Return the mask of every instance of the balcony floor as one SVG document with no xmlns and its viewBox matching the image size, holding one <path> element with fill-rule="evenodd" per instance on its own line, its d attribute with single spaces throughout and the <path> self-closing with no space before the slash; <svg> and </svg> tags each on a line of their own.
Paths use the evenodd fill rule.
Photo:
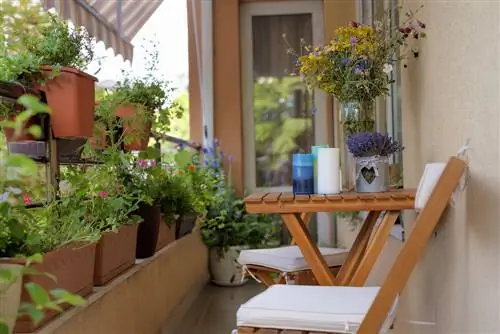
<svg viewBox="0 0 500 334">
<path fill-rule="evenodd" d="M 208 285 L 200 294 L 182 319 L 181 324 L 174 333 L 178 334 L 230 334 L 232 330 L 236 328 L 236 313 L 239 306 L 243 303 L 263 290 L 264 286 L 250 279 L 249 282 L 243 286 L 239 287 L 217 287 L 213 285 Z"/>
</svg>

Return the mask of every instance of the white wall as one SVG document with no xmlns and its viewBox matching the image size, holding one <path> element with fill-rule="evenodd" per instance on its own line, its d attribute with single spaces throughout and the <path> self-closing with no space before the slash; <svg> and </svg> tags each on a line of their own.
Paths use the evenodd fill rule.
<svg viewBox="0 0 500 334">
<path fill-rule="evenodd" d="M 400 313 L 397 320 L 395 332 L 407 334 L 456 334 L 460 333 L 489 334 L 500 333 L 500 274 L 499 240 L 500 234 L 500 163 L 499 159 L 500 39 L 500 1 L 462 0 L 441 1 L 435 0 L 426 0 L 421 19 L 427 26 L 428 39 L 421 43 L 421 58 L 410 62 L 408 68 L 403 70 L 403 130 L 406 149 L 404 156 L 404 179 L 407 187 L 415 187 L 426 162 L 443 161 L 455 153 L 468 136 L 471 140 L 470 161 L 471 178 L 466 193 L 462 194 L 455 207 L 450 209 L 437 232 L 437 236 L 432 238 L 402 297 Z M 421 2 L 407 1 L 407 5 L 417 6 Z M 404 223 L 411 226 L 413 219 L 409 218 Z"/>
</svg>

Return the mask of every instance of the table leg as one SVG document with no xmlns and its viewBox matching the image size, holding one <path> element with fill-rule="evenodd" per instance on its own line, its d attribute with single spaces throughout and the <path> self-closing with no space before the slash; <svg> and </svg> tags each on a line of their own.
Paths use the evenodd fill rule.
<svg viewBox="0 0 500 334">
<path fill-rule="evenodd" d="M 352 286 L 364 286 L 367 279 L 386 243 L 392 229 L 400 213 L 399 211 L 388 211 L 385 215 L 379 227 L 374 234 L 373 238 L 365 254 L 355 272 L 349 285 Z"/>
<path fill-rule="evenodd" d="M 367 248 L 370 238 L 372 232 L 376 224 L 376 222 L 381 213 L 380 211 L 370 211 L 365 219 L 361 228 L 354 242 L 344 263 L 341 268 L 337 277 L 338 285 L 347 285 L 350 281 L 363 257 Z"/>
<path fill-rule="evenodd" d="M 305 259 L 310 266 L 313 273 L 319 285 L 327 286 L 331 286 L 335 285 L 335 279 L 326 262 L 312 238 L 304 222 L 299 214 L 282 214 L 282 219 L 296 243 L 303 253 Z"/>
<path fill-rule="evenodd" d="M 312 213 L 306 212 L 304 212 L 300 214 L 300 216 L 302 220 L 306 226 L 307 227 L 308 227 L 310 220 L 312 216 Z M 295 238 L 292 237 L 292 240 L 290 241 L 290 245 L 295 245 L 296 243 Z"/>
</svg>

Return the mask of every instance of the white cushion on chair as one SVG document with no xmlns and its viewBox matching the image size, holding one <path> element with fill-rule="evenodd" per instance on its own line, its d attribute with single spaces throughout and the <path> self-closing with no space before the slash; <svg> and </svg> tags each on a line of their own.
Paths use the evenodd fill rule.
<svg viewBox="0 0 500 334">
<path fill-rule="evenodd" d="M 242 250 L 237 261 L 242 265 L 257 265 L 272 268 L 284 272 L 291 272 L 310 269 L 310 268 L 298 246 L 286 246 L 277 248 Z M 349 251 L 347 249 L 331 248 L 326 248 L 320 247 L 319 249 L 326 262 L 330 267 L 343 265 Z"/>
<path fill-rule="evenodd" d="M 446 166 L 446 163 L 430 163 L 426 165 L 423 174 L 419 182 L 415 198 L 415 210 L 418 211 L 422 210 L 425 206 L 431 194 L 435 187 L 438 180 L 442 174 Z"/>
<path fill-rule="evenodd" d="M 380 289 L 379 287 L 350 287 L 328 286 L 280 285 L 273 285 L 241 306 L 237 313 L 237 325 L 244 327 L 269 328 L 333 333 L 355 333 L 369 309 Z M 397 303 L 396 299 L 380 333 L 387 333 L 394 320 Z"/>
</svg>

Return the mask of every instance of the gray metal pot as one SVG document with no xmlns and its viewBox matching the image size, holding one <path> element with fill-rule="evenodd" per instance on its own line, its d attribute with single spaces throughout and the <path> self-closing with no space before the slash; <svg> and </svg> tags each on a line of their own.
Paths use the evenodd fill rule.
<svg viewBox="0 0 500 334">
<path fill-rule="evenodd" d="M 390 182 L 389 164 L 387 159 L 373 157 L 368 159 L 360 159 L 356 160 L 356 192 L 365 193 L 375 193 L 388 191 Z"/>
</svg>

